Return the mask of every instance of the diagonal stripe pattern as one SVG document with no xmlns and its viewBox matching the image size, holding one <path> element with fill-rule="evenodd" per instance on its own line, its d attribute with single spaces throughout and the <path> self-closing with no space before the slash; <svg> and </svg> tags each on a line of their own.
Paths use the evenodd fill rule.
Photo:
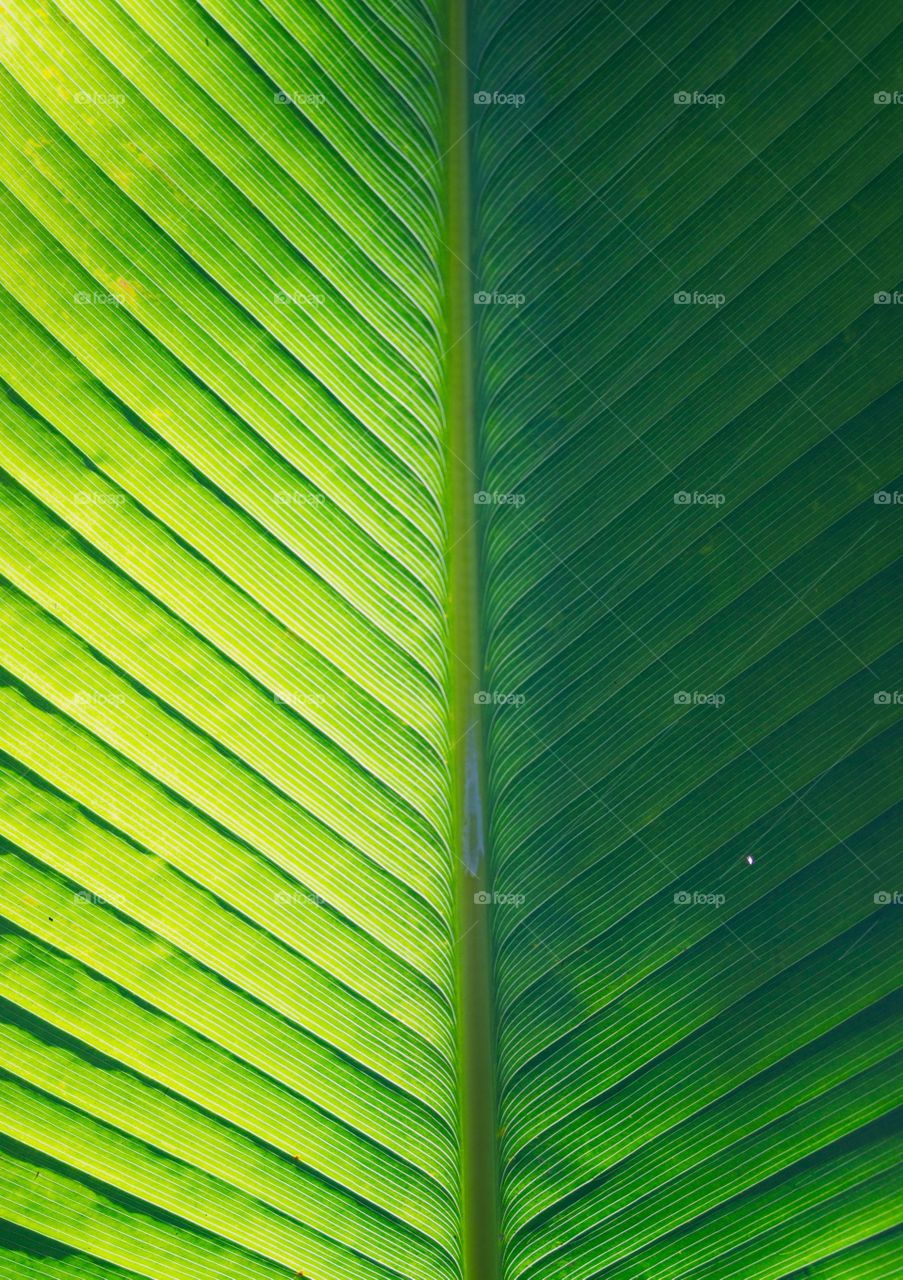
<svg viewBox="0 0 903 1280">
<path fill-rule="evenodd" d="M 901 724 L 900 518 L 899 337 L 901 136 L 891 93 L 903 69 L 903 28 L 895 5 L 614 3 L 511 3 L 480 7 L 475 22 L 476 303 L 491 834 L 504 1280 L 766 1280 L 897 1275 L 900 1069 Z"/>
<path fill-rule="evenodd" d="M 521 1280 L 882 1280 L 903 1273 L 900 1215 L 903 638 L 903 450 L 899 364 L 903 301 L 900 207 L 903 28 L 899 6 L 835 0 L 470 1 L 467 44 L 460 0 L 9 0 L 0 14 L 0 666 L 0 1280 Z M 470 1091 L 496 1096 L 501 1258 L 467 1251 L 496 1227 L 467 1162 L 491 1150 Z M 461 741 L 458 638 L 480 630 L 482 727 Z M 462 791 L 480 851 L 486 809 L 490 891 L 470 901 L 460 856 Z M 468 1042 L 469 982 L 491 982 L 493 1013 Z M 465 946 L 487 933 L 493 972 L 474 974 Z M 481 599 L 461 600 L 477 528 Z M 472 180 L 451 191 L 466 141 Z M 472 103 L 456 137 L 464 73 Z"/>
<path fill-rule="evenodd" d="M 8 133 L 0 154 L 3 512 L 0 523 L 2 700 L 0 1145 L 6 1276 L 276 1279 L 280 1276 L 451 1279 L 460 1272 L 447 682 L 441 167 L 438 15 L 420 4 L 97 2 L 4 7 L 0 91 Z"/>
</svg>

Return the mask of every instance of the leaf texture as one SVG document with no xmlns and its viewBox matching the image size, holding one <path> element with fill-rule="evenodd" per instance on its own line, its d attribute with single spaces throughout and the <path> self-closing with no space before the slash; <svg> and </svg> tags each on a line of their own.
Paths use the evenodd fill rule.
<svg viewBox="0 0 903 1280">
<path fill-rule="evenodd" d="M 903 15 L 893 2 L 618 0 L 443 0 L 8 0 L 0 16 L 0 667 L 0 1280 L 885 1280 L 903 1273 L 900 1211 L 903 637 L 903 439 L 900 422 Z M 466 1185 L 481 1157 L 499 1169 L 499 1223 L 485 1181 Z M 497 1132 L 474 1132 L 475 1097 L 493 1090 Z M 474 979 L 493 1016 L 469 1039 Z M 475 671 L 457 639 L 476 635 Z"/>
<path fill-rule="evenodd" d="M 875 301 L 900 283 L 900 133 L 892 110 L 875 96 L 900 78 L 903 36 L 897 7 L 825 3 L 545 5 L 528 2 L 479 7 L 476 22 L 476 212 L 480 434 L 485 512 L 483 617 L 486 663 L 504 1277 L 528 1280 L 777 1280 L 794 1276 L 898 1274 L 900 908 L 900 697 L 900 523 L 891 504 L 900 484 L 899 307 Z"/>
<path fill-rule="evenodd" d="M 3 906 L 0 1122 L 9 1272 L 96 1277 L 454 1277 L 459 1271 L 445 542 L 438 38 L 436 15 L 416 4 L 353 10 L 334 4 L 75 3 L 5 8 L 1 90 L 9 134 L 2 150 L 2 596 Z"/>
</svg>

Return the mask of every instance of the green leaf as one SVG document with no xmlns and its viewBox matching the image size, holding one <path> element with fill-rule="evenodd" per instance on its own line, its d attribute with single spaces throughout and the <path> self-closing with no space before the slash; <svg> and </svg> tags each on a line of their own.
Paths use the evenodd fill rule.
<svg viewBox="0 0 903 1280">
<path fill-rule="evenodd" d="M 903 440 L 900 424 L 902 22 L 893 5 L 813 4 L 463 0 L 9 0 L 0 17 L 0 575 L 0 1280 L 855 1280 L 900 1273 L 903 644 Z"/>
</svg>

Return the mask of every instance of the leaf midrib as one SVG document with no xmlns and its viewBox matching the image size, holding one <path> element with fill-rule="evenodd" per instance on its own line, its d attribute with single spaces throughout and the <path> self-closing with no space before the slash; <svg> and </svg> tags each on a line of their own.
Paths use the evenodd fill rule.
<svg viewBox="0 0 903 1280">
<path fill-rule="evenodd" d="M 456 952 L 462 1248 L 464 1280 L 496 1280 L 501 1273 L 499 1192 L 492 987 L 492 951 L 487 908 L 475 899 L 488 887 L 483 823 L 486 776 L 480 708 L 475 698 L 481 682 L 482 650 L 479 621 L 479 552 L 474 494 L 478 487 L 471 330 L 472 324 L 471 211 L 469 121 L 473 84 L 469 61 L 468 7 L 465 0 L 444 0 L 442 39 L 445 49 L 445 150 L 446 382 L 448 506 L 449 625 L 454 826 L 452 848 L 457 886 Z"/>
</svg>

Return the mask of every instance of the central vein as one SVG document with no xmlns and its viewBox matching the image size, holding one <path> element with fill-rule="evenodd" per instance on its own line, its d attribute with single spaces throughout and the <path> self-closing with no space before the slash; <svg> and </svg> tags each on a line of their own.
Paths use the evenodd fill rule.
<svg viewBox="0 0 903 1280">
<path fill-rule="evenodd" d="M 445 119 L 446 294 L 447 308 L 446 402 L 448 425 L 450 620 L 453 768 L 457 894 L 457 934 L 459 1094 L 463 1268 L 465 1280 L 499 1280 L 499 1234 L 494 1045 L 491 986 L 492 960 L 488 907 L 476 899 L 488 889 L 484 823 L 485 769 L 480 705 L 475 697 L 480 688 L 481 662 L 478 543 L 474 494 L 479 488 L 476 457 L 471 330 L 474 285 L 470 264 L 470 153 L 468 129 L 473 88 L 469 71 L 466 0 L 446 0 L 443 38 L 446 44 Z"/>
</svg>

